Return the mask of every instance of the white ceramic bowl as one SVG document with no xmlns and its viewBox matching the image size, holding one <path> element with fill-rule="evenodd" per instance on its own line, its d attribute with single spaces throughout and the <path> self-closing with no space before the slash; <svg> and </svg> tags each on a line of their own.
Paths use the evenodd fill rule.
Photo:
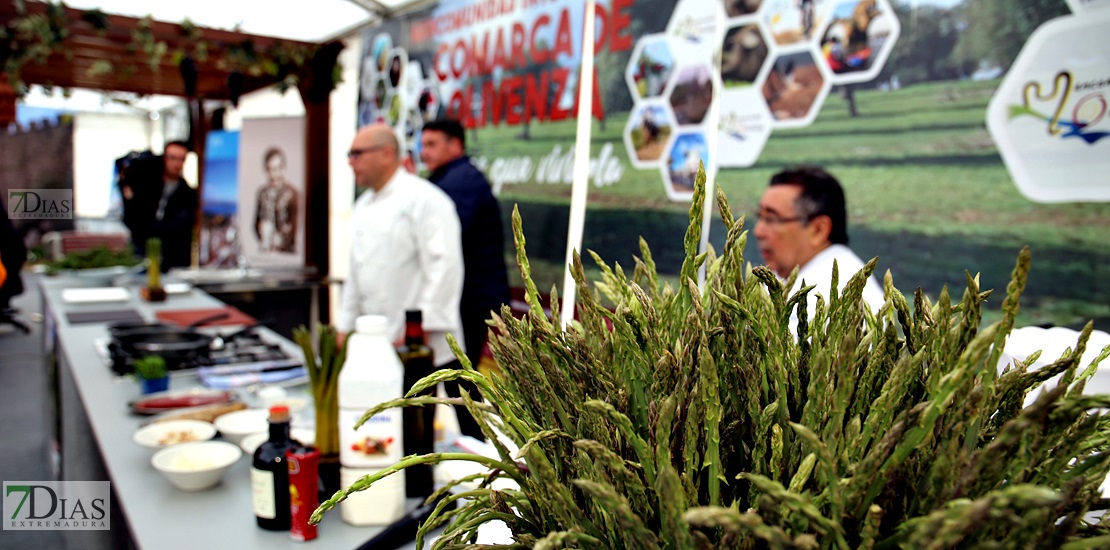
<svg viewBox="0 0 1110 550">
<path fill-rule="evenodd" d="M 238 446 L 222 441 L 204 441 L 178 445 L 164 449 L 154 454 L 151 460 L 152 465 L 175 487 L 184 491 L 198 491 L 210 488 L 218 484 L 227 470 L 243 455 Z"/>
<path fill-rule="evenodd" d="M 214 438 L 217 429 L 211 423 L 194 420 L 171 420 L 153 423 L 139 429 L 133 434 L 133 441 L 142 446 L 153 449 L 159 449 L 191 442 L 205 441 Z"/>
<path fill-rule="evenodd" d="M 243 437 L 239 444 L 243 451 L 249 456 L 253 456 L 254 451 L 264 442 L 268 440 L 269 436 L 268 432 L 253 434 Z M 290 432 L 291 438 L 307 446 L 315 446 L 315 433 L 313 429 L 299 428 L 292 428 Z"/>
<path fill-rule="evenodd" d="M 260 433 L 267 433 L 269 425 L 268 418 L 269 412 L 264 409 L 247 409 L 232 412 L 219 416 L 215 421 L 215 427 L 226 440 L 237 445 L 247 436 Z"/>
</svg>

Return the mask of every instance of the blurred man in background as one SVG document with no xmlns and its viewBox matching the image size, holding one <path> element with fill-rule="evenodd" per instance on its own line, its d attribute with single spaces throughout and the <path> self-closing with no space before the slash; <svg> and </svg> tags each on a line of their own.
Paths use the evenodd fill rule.
<svg viewBox="0 0 1110 550">
<path fill-rule="evenodd" d="M 773 176 L 760 202 L 754 233 L 766 265 L 781 278 L 786 279 L 796 267 L 800 272 L 791 291 L 795 292 L 805 285 L 817 285 L 809 295 L 809 313 L 813 314 L 818 292 L 827 299 L 831 294 L 833 262 L 837 264 L 839 277 L 837 291 L 841 291 L 853 275 L 864 267 L 865 263 L 848 247 L 846 204 L 842 187 L 834 177 L 820 167 L 802 166 L 784 170 Z M 873 276 L 868 279 L 862 296 L 874 312 L 885 302 L 882 288 Z"/>
<path fill-rule="evenodd" d="M 486 344 L 488 333 L 486 322 L 492 312 L 500 311 L 501 305 L 511 302 L 505 258 L 504 237 L 500 207 L 487 179 L 470 161 L 466 154 L 465 131 L 459 122 L 449 119 L 441 119 L 425 124 L 421 135 L 421 159 L 430 171 L 429 179 L 453 200 L 461 225 L 463 257 L 465 266 L 460 311 L 468 359 L 476 367 L 480 364 Z M 475 433 L 477 426 L 464 426 L 461 419 L 460 424 L 463 434 L 482 439 L 481 432 Z M 452 381 L 446 387 L 448 394 L 455 397 L 459 396 L 459 390 Z M 478 395 L 464 382 L 464 386 L 475 399 Z"/>
<path fill-rule="evenodd" d="M 160 238 L 162 245 L 162 270 L 166 271 L 173 267 L 190 267 L 192 259 L 192 246 L 198 199 L 197 191 L 189 186 L 183 177 L 184 165 L 189 149 L 185 142 L 176 141 L 166 144 L 163 156 L 148 162 L 134 162 L 127 170 L 120 181 L 121 193 L 123 200 L 123 221 L 130 231 L 135 254 L 145 255 L 146 241 L 151 238 Z"/>
<path fill-rule="evenodd" d="M 440 188 L 453 200 L 461 225 L 464 266 L 464 283 L 460 309 L 467 346 L 467 356 L 476 367 L 480 361 L 488 330 L 486 323 L 491 311 L 499 311 L 501 306 L 510 302 L 510 294 L 505 259 L 504 236 L 500 206 L 487 179 L 471 162 L 466 154 L 464 129 L 457 121 L 445 119 L 426 124 L 421 135 L 421 159 L 430 171 L 429 180 Z"/>
</svg>

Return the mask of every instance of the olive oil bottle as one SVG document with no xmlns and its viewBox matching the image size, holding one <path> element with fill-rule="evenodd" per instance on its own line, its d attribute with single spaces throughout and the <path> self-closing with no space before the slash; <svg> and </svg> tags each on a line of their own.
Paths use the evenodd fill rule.
<svg viewBox="0 0 1110 550">
<path fill-rule="evenodd" d="M 434 351 L 426 345 L 424 331 L 422 325 L 422 311 L 410 310 L 406 312 L 406 323 L 404 343 L 397 351 L 404 367 L 404 389 L 406 393 L 422 378 L 435 372 Z M 406 456 L 416 454 L 426 454 L 434 452 L 434 426 L 435 406 L 425 406 L 423 407 L 407 407 L 403 409 L 403 451 Z M 429 496 L 434 490 L 434 477 L 431 464 L 408 468 L 406 472 L 406 494 L 409 498 Z M 425 391 L 420 395 L 434 395 L 435 385 Z"/>
<path fill-rule="evenodd" d="M 290 436 L 290 413 L 286 406 L 278 405 L 270 408 L 269 419 L 269 440 L 261 444 L 256 450 L 253 456 L 251 471 L 251 481 L 253 506 L 258 526 L 266 530 L 281 531 L 289 531 L 291 526 L 290 496 L 289 489 L 289 470 L 286 460 L 286 451 L 293 448 L 295 443 Z"/>
</svg>

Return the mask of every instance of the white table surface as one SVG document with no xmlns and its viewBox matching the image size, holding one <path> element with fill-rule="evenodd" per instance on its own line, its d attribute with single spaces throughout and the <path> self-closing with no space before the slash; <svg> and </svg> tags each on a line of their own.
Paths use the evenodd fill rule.
<svg viewBox="0 0 1110 550">
<path fill-rule="evenodd" d="M 181 548 L 304 548 L 306 543 L 292 541 L 288 533 L 265 531 L 256 526 L 252 509 L 249 473 L 249 457 L 243 456 L 225 475 L 220 485 L 201 492 L 183 492 L 173 487 L 150 465 L 151 451 L 134 443 L 131 436 L 145 418 L 129 413 L 127 403 L 141 396 L 138 385 L 133 379 L 116 376 L 95 351 L 95 340 L 106 336 L 106 323 L 70 324 L 66 319 L 66 312 L 134 308 L 148 320 L 155 320 L 154 311 L 218 307 L 223 303 L 195 289 L 185 294 L 174 295 L 162 304 L 150 304 L 139 299 L 137 289 L 131 288 L 132 297 L 126 302 L 70 304 L 62 300 L 61 291 L 74 283 L 61 278 L 43 280 L 41 287 L 47 315 L 47 342 L 55 330 L 60 373 L 61 399 L 64 419 L 62 449 L 63 476 L 76 480 L 98 480 L 68 477 L 98 470 L 65 466 L 80 460 L 74 453 L 83 452 L 79 423 L 70 419 L 75 412 L 69 405 L 78 399 L 87 419 L 90 439 L 94 441 L 113 492 L 113 497 L 122 510 L 126 525 L 112 525 L 112 530 L 128 528 L 132 539 L 139 548 L 166 550 Z M 327 513 L 319 528 L 318 540 L 308 543 L 331 548 L 355 548 L 378 532 L 380 527 L 354 527 L 342 522 L 337 509 Z M 173 377 L 170 390 L 199 386 L 195 376 Z M 268 329 L 261 329 L 268 340 L 279 341 L 299 357 L 299 349 Z"/>
</svg>

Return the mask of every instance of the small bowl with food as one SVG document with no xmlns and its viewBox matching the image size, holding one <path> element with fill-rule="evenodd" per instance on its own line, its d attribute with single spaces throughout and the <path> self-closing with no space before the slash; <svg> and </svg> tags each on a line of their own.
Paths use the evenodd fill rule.
<svg viewBox="0 0 1110 550">
<path fill-rule="evenodd" d="M 133 436 L 133 441 L 142 446 L 152 449 L 160 449 L 186 443 L 206 441 L 212 439 L 216 433 L 216 429 L 214 425 L 208 422 L 193 420 L 170 420 L 150 424 L 137 430 Z"/>
<path fill-rule="evenodd" d="M 215 426 L 224 439 L 234 444 L 238 445 L 244 438 L 253 434 L 268 433 L 269 427 L 269 412 L 264 409 L 245 409 L 224 414 L 215 419 Z"/>
<path fill-rule="evenodd" d="M 182 491 L 201 491 L 219 484 L 224 474 L 243 454 L 238 446 L 222 441 L 201 441 L 178 445 L 160 450 L 152 456 L 151 463 L 173 486 Z"/>
</svg>

